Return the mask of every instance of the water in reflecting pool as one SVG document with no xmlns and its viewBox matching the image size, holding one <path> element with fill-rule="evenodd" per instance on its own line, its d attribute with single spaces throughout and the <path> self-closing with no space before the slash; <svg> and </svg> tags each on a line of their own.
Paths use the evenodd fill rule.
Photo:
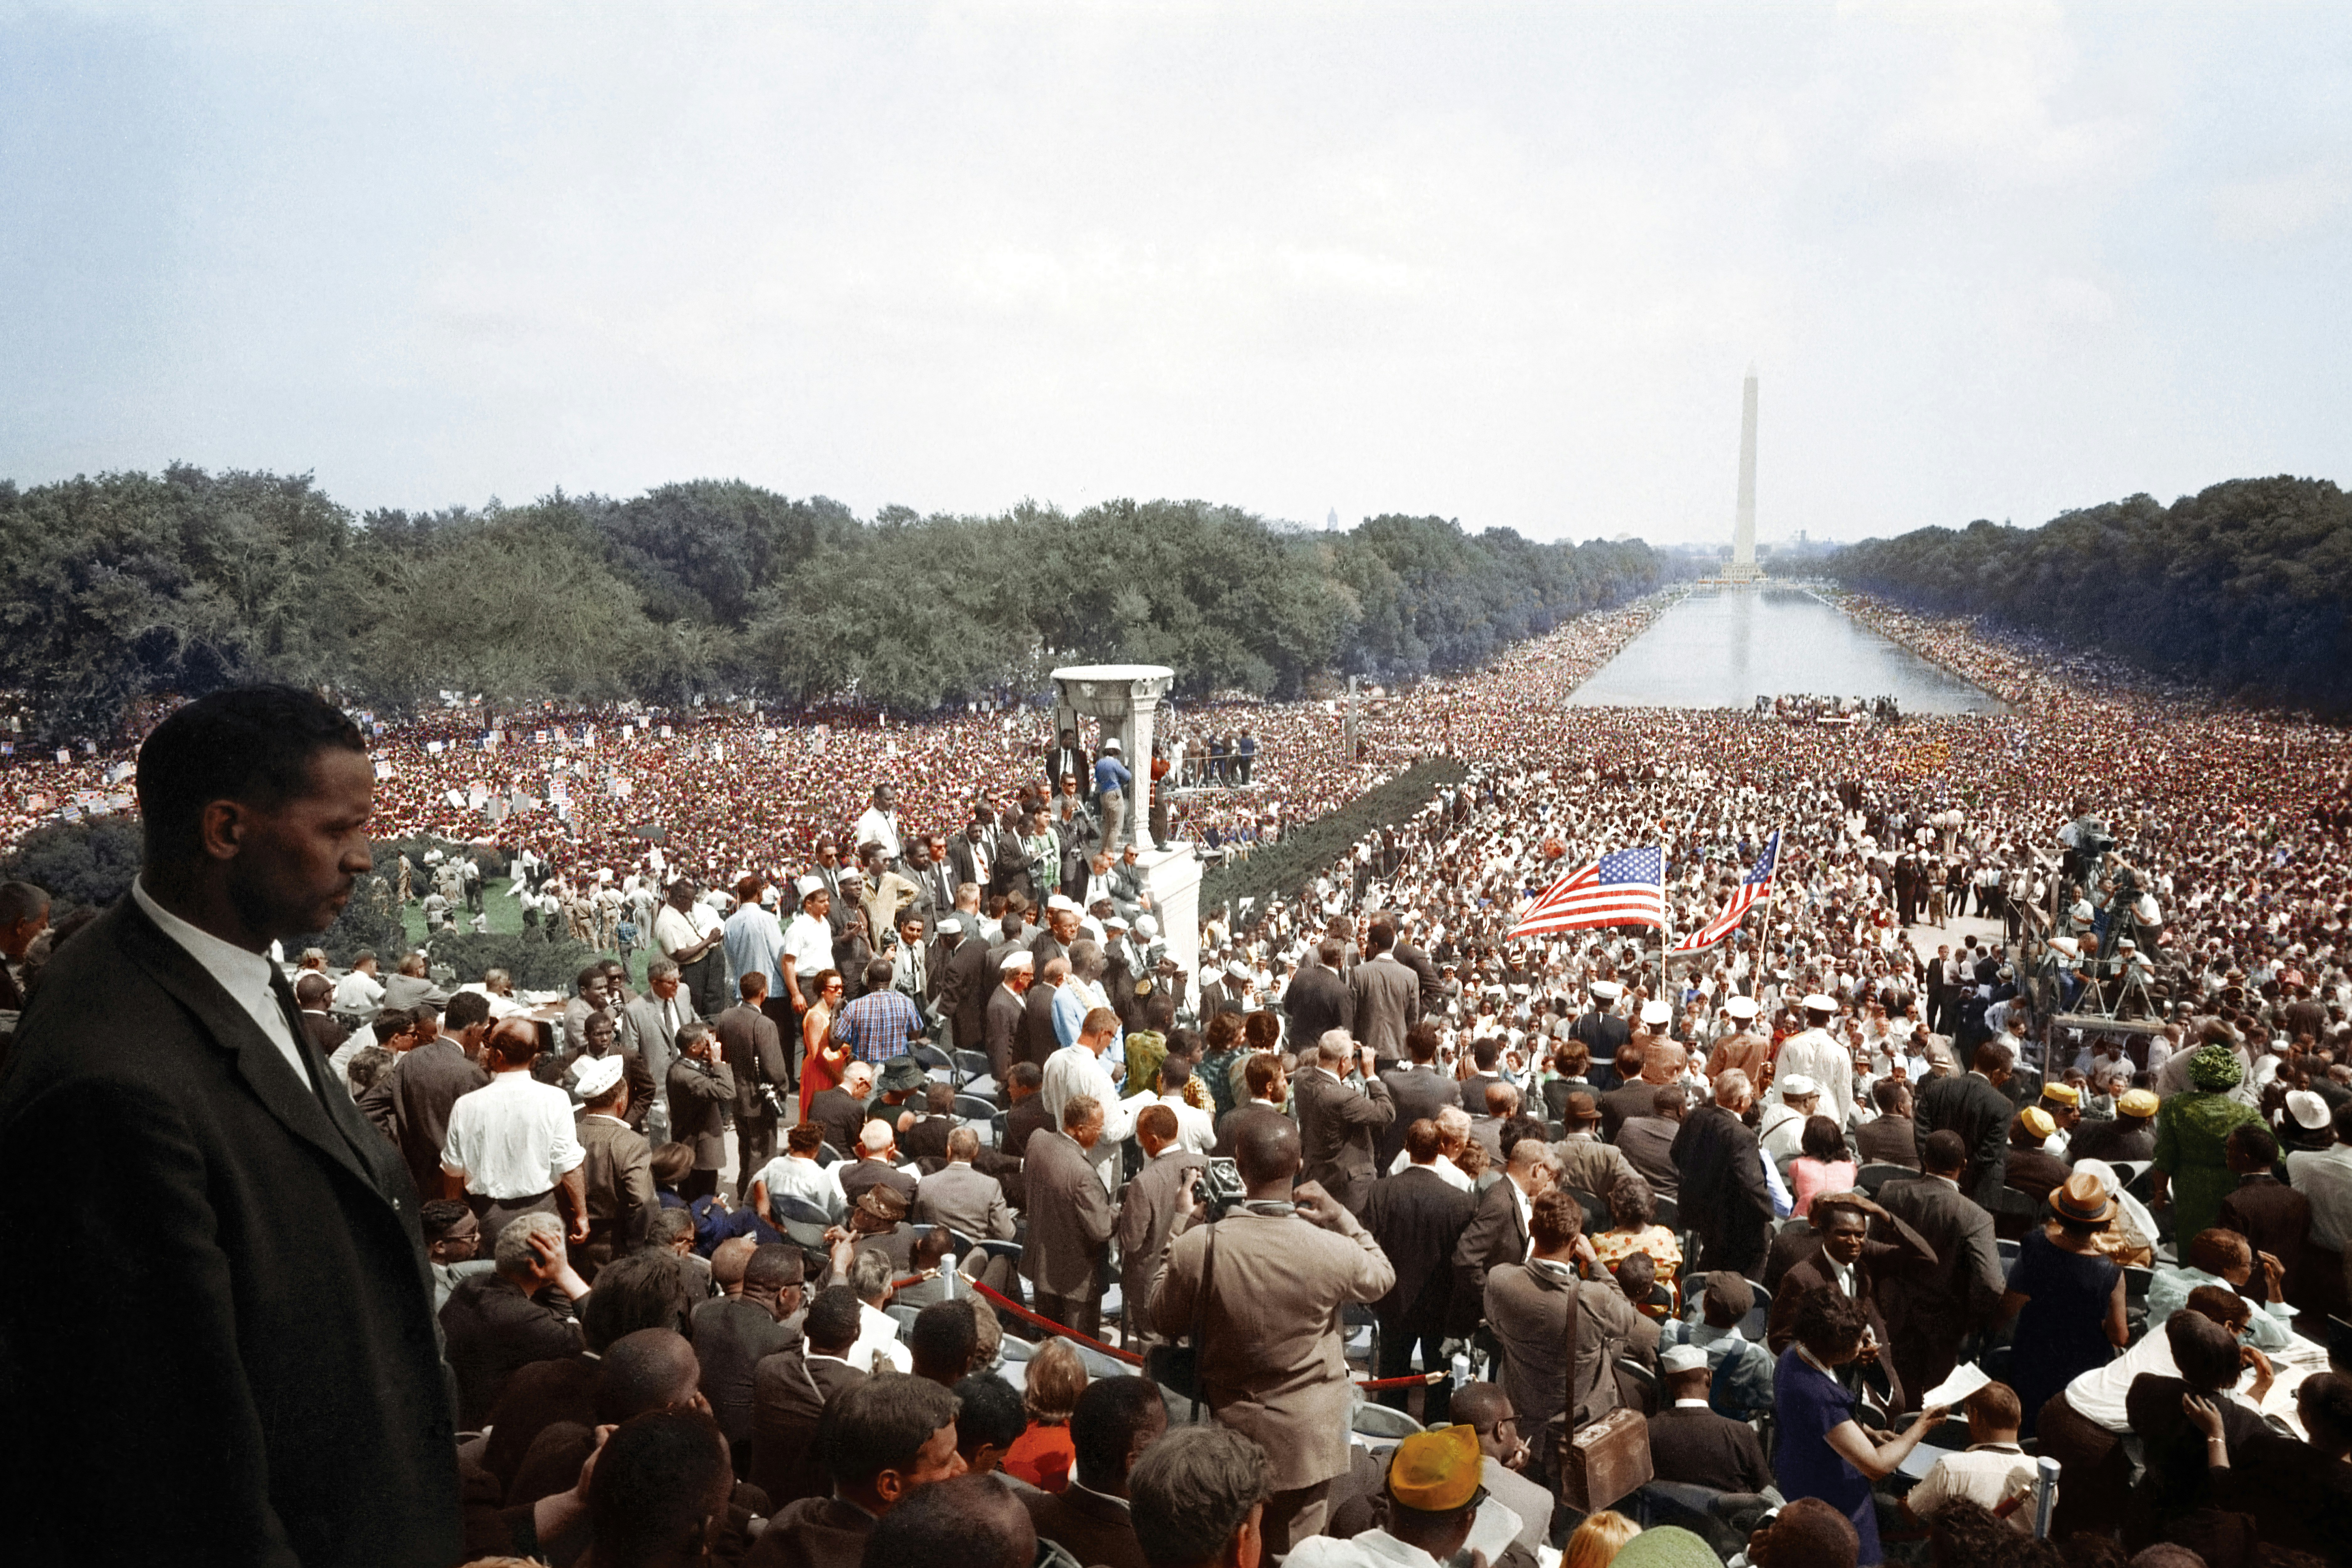
<svg viewBox="0 0 2352 1568">
<path fill-rule="evenodd" d="M 2000 713 L 2006 710 L 1998 699 L 1875 633 L 1810 593 L 1792 589 L 1697 590 L 1677 603 L 1572 695 L 1571 705 L 1748 708 L 1759 695 L 1894 696 L 1905 714 Z"/>
</svg>

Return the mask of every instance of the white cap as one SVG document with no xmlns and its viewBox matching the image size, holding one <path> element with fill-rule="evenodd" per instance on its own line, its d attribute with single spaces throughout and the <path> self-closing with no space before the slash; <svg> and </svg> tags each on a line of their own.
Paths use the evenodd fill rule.
<svg viewBox="0 0 2352 1568">
<path fill-rule="evenodd" d="M 1009 953 L 999 962 L 1001 970 L 1008 972 L 1034 967 L 1034 956 L 1025 948 L 1018 948 Z"/>
<path fill-rule="evenodd" d="M 1836 1001 L 1825 995 L 1816 992 L 1808 995 L 1803 1000 L 1803 1006 L 1807 1010 L 1834 1013 L 1839 1009 Z"/>
<path fill-rule="evenodd" d="M 1104 740 L 1101 746 L 1101 750 L 1107 753 L 1117 753 L 1122 749 L 1120 741 L 1114 737 Z"/>
<path fill-rule="evenodd" d="M 1237 962 L 1227 965 L 1227 973 L 1231 977 L 1249 982 L 1253 977 L 1253 971 L 1244 964 Z"/>
<path fill-rule="evenodd" d="M 1148 939 L 1156 936 L 1158 929 L 1157 921 L 1150 914 L 1138 916 L 1133 928 L 1138 935 Z"/>
<path fill-rule="evenodd" d="M 1622 995 L 1622 987 L 1616 982 L 1603 979 L 1591 982 L 1589 988 L 1593 997 L 1603 1001 L 1613 1001 Z"/>
<path fill-rule="evenodd" d="M 826 890 L 823 878 L 814 873 L 803 876 L 795 884 L 795 890 L 799 898 L 803 901 L 814 894 Z"/>
<path fill-rule="evenodd" d="M 960 935 L 962 929 L 961 920 L 951 916 L 938 920 L 935 928 L 937 933 L 942 935 Z"/>
<path fill-rule="evenodd" d="M 573 1065 L 572 1075 L 578 1091 L 583 1099 L 593 1099 L 607 1092 L 622 1078 L 625 1069 L 624 1059 L 617 1051 L 602 1057 L 583 1057 Z"/>
<path fill-rule="evenodd" d="M 1821 1092 L 1818 1084 L 1809 1076 L 1800 1073 L 1792 1073 L 1780 1082 L 1780 1087 L 1783 1101 L 1816 1095 Z"/>
<path fill-rule="evenodd" d="M 1663 1000 L 1654 999 L 1644 1003 L 1642 1009 L 1641 1020 L 1646 1025 L 1661 1024 L 1669 1021 L 1672 1016 L 1672 1009 Z"/>
<path fill-rule="evenodd" d="M 2290 1092 L 2285 1099 L 2286 1113 L 2299 1127 L 2315 1132 L 2327 1127 L 2331 1121 L 2331 1114 L 2326 1103 L 2323 1097 L 2309 1090 L 2297 1090 Z"/>
<path fill-rule="evenodd" d="M 1045 904 L 1045 908 L 1049 911 L 1062 911 L 1076 914 L 1082 914 L 1083 910 L 1076 903 L 1063 894 L 1057 893 L 1049 896 Z"/>
<path fill-rule="evenodd" d="M 1754 998 L 1742 995 L 1735 995 L 1727 999 L 1723 1005 L 1725 1012 L 1730 1017 L 1739 1019 L 1751 1019 L 1756 1017 L 1759 1009 Z"/>
<path fill-rule="evenodd" d="M 1112 930 L 1129 930 L 1129 924 L 1124 917 L 1114 913 L 1104 917 L 1101 923 L 1106 931 Z"/>
<path fill-rule="evenodd" d="M 1666 1375 L 1706 1370 L 1709 1365 L 1706 1349 L 1701 1345 L 1687 1343 L 1675 1345 L 1660 1354 L 1659 1364 L 1661 1373 Z"/>
</svg>

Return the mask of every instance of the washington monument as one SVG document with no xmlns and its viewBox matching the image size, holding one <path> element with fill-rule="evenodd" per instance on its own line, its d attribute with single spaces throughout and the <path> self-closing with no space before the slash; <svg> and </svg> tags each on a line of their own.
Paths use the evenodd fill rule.
<svg viewBox="0 0 2352 1568">
<path fill-rule="evenodd" d="M 1755 483 L 1757 447 L 1758 378 L 1753 363 L 1748 369 L 1743 386 L 1743 409 L 1733 559 L 1723 575 L 1730 581 L 1759 580 L 1763 577 L 1755 561 Z"/>
</svg>

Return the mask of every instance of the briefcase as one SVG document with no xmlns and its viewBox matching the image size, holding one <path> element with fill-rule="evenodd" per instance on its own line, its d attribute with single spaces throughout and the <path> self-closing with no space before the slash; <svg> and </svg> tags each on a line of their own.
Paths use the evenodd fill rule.
<svg viewBox="0 0 2352 1568">
<path fill-rule="evenodd" d="M 1562 1500 L 1580 1512 L 1588 1514 L 1608 1507 L 1653 1479 L 1654 1471 L 1645 1420 L 1638 1410 L 1622 1407 L 1575 1432 L 1561 1455 L 1559 1491 Z"/>
</svg>

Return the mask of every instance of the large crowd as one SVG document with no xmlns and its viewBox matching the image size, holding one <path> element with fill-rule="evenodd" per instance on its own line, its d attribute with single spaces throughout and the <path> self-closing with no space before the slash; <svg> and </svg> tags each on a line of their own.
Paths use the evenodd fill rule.
<svg viewBox="0 0 2352 1568">
<path fill-rule="evenodd" d="M 379 832 L 501 842 L 528 890 L 610 888 L 650 967 L 591 966 L 562 1005 L 531 1006 L 498 975 L 433 977 L 422 953 L 388 977 L 295 958 L 296 1021 L 416 1198 L 456 1407 L 451 1539 L 401 1561 L 1116 1563 L 1624 1563 L 2243 1564 L 2352 1561 L 2352 1382 L 2332 1370 L 2329 1322 L 2352 1314 L 2352 847 L 2343 736 L 1854 596 L 1849 613 L 2002 699 L 2008 712 L 1834 727 L 1750 712 L 1573 707 L 1566 696 L 1671 603 L 1667 596 L 1574 623 L 1481 670 L 1374 700 L 1183 709 L 1161 727 L 1171 837 L 1223 848 L 1313 819 L 1423 757 L 1459 757 L 1468 777 L 1282 898 L 1202 912 L 1197 969 L 1173 967 L 1145 879 L 1100 840 L 1099 741 L 1024 709 L 901 726 L 855 714 L 451 713 L 370 737 Z M 1660 848 L 1666 925 L 1513 935 L 1532 897 L 1613 850 Z M 75 971 L 39 942 L 35 893 L 0 889 L 0 947 L 49 988 Z M 1727 941 L 1683 953 L 1765 851 L 1779 845 L 1773 883 Z M 0 1133 L 28 1113 L 0 1079 Z"/>
</svg>

